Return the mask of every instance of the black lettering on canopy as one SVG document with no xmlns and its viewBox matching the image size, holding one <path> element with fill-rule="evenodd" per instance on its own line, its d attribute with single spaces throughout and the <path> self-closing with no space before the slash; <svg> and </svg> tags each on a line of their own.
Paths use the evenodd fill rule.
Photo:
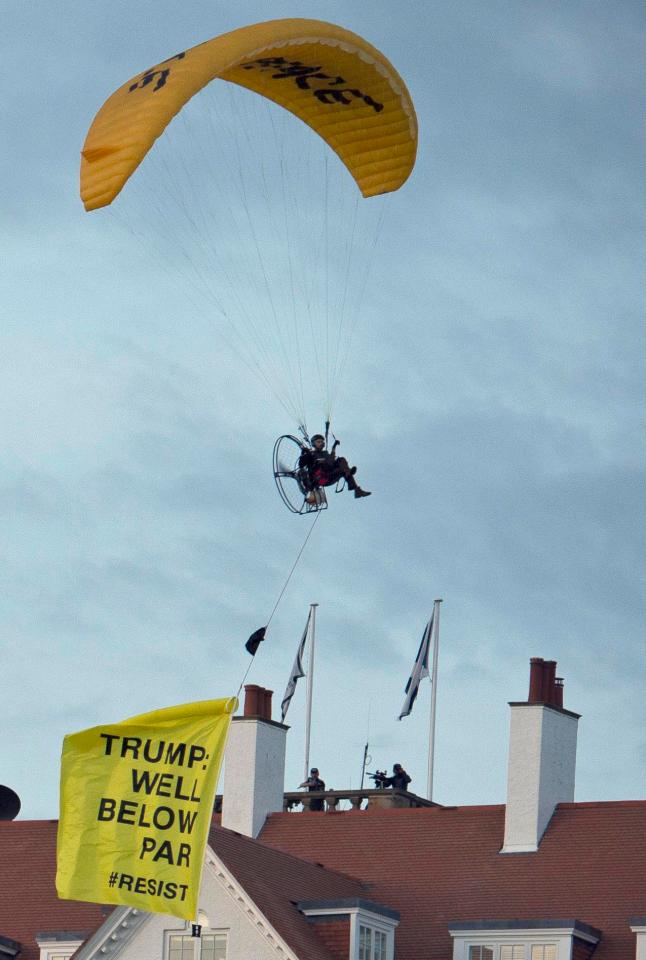
<svg viewBox="0 0 646 960">
<path fill-rule="evenodd" d="M 320 79 L 329 81 L 329 85 L 336 85 L 345 83 L 345 79 L 339 76 L 334 78 L 323 72 L 320 65 L 309 66 L 299 61 L 288 61 L 281 57 L 275 58 L 265 58 L 257 62 L 261 69 L 274 69 L 278 71 L 272 74 L 272 80 L 293 79 L 298 87 L 305 90 L 312 89 L 308 83 L 308 79 Z M 250 69 L 251 65 L 245 65 L 245 69 Z"/>
<path fill-rule="evenodd" d="M 373 107 L 377 113 L 383 110 L 383 104 L 376 102 L 369 95 L 363 94 L 360 90 L 347 88 L 343 89 L 319 89 L 314 90 L 314 95 L 323 103 L 332 103 L 336 102 L 344 104 L 348 104 L 352 102 L 352 98 L 363 99 L 366 104 Z"/>
<path fill-rule="evenodd" d="M 186 55 L 186 51 L 182 51 L 177 54 L 161 62 L 164 63 L 170 63 L 175 60 L 179 60 L 184 59 Z"/>
<path fill-rule="evenodd" d="M 129 88 L 129 92 L 132 92 L 137 89 L 147 87 L 157 76 L 158 78 L 156 83 L 152 90 L 155 92 L 164 86 L 167 78 L 170 73 L 170 69 L 167 68 L 163 70 L 155 70 L 145 74 L 141 80 L 133 84 Z"/>
<path fill-rule="evenodd" d="M 155 85 L 152 89 L 153 93 L 165 86 L 167 79 L 171 72 L 170 68 L 159 69 L 163 64 L 170 63 L 175 60 L 181 60 L 186 56 L 186 52 L 181 52 L 166 60 L 164 60 L 159 66 L 150 68 L 144 72 L 140 80 L 130 85 L 129 92 L 147 87 L 157 76 L 157 81 Z"/>
<path fill-rule="evenodd" d="M 292 79 L 301 90 L 310 90 L 315 97 L 323 104 L 337 104 L 347 105 L 352 103 L 354 99 L 361 99 L 379 113 L 383 108 L 383 104 L 376 101 L 370 96 L 355 88 L 345 87 L 339 90 L 339 87 L 347 82 L 342 76 L 333 77 L 323 72 L 320 65 L 307 65 L 298 60 L 290 61 L 283 57 L 265 57 L 257 60 L 241 64 L 244 70 L 258 69 L 261 71 L 274 70 L 271 76 L 272 80 Z M 314 80 L 327 82 L 324 86 L 310 84 Z"/>
<path fill-rule="evenodd" d="M 242 64 L 242 65 L 245 70 L 251 70 L 259 66 L 262 69 L 273 67 L 281 67 L 289 62 L 283 57 L 267 57 Z"/>
</svg>

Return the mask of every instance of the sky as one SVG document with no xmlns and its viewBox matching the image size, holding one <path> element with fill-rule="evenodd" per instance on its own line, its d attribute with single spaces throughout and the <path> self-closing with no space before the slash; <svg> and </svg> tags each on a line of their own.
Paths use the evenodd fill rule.
<svg viewBox="0 0 646 960">
<path fill-rule="evenodd" d="M 93 116 L 111 91 L 153 63 L 237 26 L 296 15 L 342 24 L 380 48 L 404 77 L 417 109 L 420 137 L 417 164 L 407 184 L 388 198 L 380 230 L 357 234 L 363 251 L 376 240 L 333 429 L 371 498 L 334 494 L 311 534 L 246 680 L 275 690 L 275 717 L 311 602 L 318 603 L 311 756 L 330 788 L 358 787 L 365 742 L 375 770 L 402 763 L 425 794 L 430 684 L 425 680 L 411 717 L 397 722 L 404 686 L 435 597 L 441 597 L 434 800 L 450 805 L 505 802 L 509 702 L 527 699 L 530 656 L 554 659 L 565 682 L 565 706 L 580 714 L 576 800 L 643 799 L 646 795 L 644 504 L 644 128 L 638 105 L 644 82 L 646 24 L 641 4 L 588 2 L 332 2 L 148 2 L 56 0 L 35 6 L 9 0 L 4 19 L 0 222 L 1 618 L 3 717 L 0 781 L 21 795 L 23 818 L 57 817 L 60 748 L 64 734 L 166 705 L 235 694 L 249 664 L 243 641 L 269 617 L 312 524 L 286 511 L 275 490 L 270 461 L 275 438 L 297 426 L 226 339 L 215 309 L 186 294 L 175 214 L 166 214 L 165 265 L 150 257 L 144 226 L 110 211 L 86 214 L 78 196 L 79 153 Z M 295 789 L 304 774 L 305 683 L 301 680 L 290 708 L 285 787 Z M 213 236 L 230 247 L 239 292 L 249 283 L 238 237 L 211 212 Z M 216 137 L 211 158 L 215 182 L 223 164 Z M 314 405 L 307 420 L 312 432 L 323 427 Z"/>
</svg>

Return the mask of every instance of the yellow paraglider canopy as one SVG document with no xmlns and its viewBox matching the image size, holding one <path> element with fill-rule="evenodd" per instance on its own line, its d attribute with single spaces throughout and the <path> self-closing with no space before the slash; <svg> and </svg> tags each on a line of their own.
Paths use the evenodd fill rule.
<svg viewBox="0 0 646 960">
<path fill-rule="evenodd" d="M 405 182 L 414 166 L 417 142 L 417 125 L 413 104 L 403 81 L 387 59 L 361 37 L 340 27 L 320 21 L 304 19 L 283 19 L 247 26 L 215 38 L 176 55 L 133 77 L 110 96 L 94 119 L 82 150 L 81 197 L 88 211 L 110 204 L 176 113 L 211 80 L 219 78 L 253 90 L 292 112 L 318 133 L 339 156 L 366 197 L 396 190 Z"/>
</svg>

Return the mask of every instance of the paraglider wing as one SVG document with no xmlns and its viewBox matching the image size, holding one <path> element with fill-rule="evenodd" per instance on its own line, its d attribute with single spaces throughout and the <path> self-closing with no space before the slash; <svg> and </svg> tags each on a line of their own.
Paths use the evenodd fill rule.
<svg viewBox="0 0 646 960">
<path fill-rule="evenodd" d="M 417 125 L 413 105 L 404 82 L 384 55 L 356 34 L 326 22 L 303 19 L 283 19 L 247 26 L 215 38 L 176 55 L 135 76 L 110 96 L 94 118 L 82 151 L 81 174 L 81 197 L 88 211 L 110 204 L 176 113 L 205 85 L 217 78 L 243 86 L 283 106 L 315 130 L 339 156 L 366 197 L 396 190 L 406 181 L 414 165 L 417 142 Z"/>
</svg>

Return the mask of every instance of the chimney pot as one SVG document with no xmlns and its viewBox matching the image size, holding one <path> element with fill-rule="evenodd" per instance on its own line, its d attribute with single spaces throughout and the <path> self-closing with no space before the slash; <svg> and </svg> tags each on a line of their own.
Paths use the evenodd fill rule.
<svg viewBox="0 0 646 960">
<path fill-rule="evenodd" d="M 271 720 L 273 691 L 254 684 L 245 685 L 244 717 L 256 717 L 267 720 Z"/>
<path fill-rule="evenodd" d="M 272 716 L 272 701 L 273 691 L 266 689 L 263 692 L 263 711 L 262 716 L 267 720 L 271 720 Z"/>
<path fill-rule="evenodd" d="M 532 657 L 530 660 L 530 681 L 528 699 L 529 703 L 541 702 L 542 698 L 543 680 L 543 669 L 544 659 L 541 657 Z"/>
<path fill-rule="evenodd" d="M 545 660 L 543 667 L 543 678 L 544 682 L 543 693 L 543 702 L 554 705 L 555 703 L 555 695 L 554 691 L 555 683 L 555 674 L 557 662 L 552 660 Z"/>
<path fill-rule="evenodd" d="M 261 716 L 262 712 L 260 708 L 260 704 L 261 696 L 264 691 L 260 686 L 253 684 L 247 684 L 245 688 L 244 716 Z"/>
<path fill-rule="evenodd" d="M 563 709 L 564 695 L 564 682 L 563 678 L 555 677 L 555 681 L 554 692 L 555 698 L 554 702 L 557 707 Z"/>
</svg>

